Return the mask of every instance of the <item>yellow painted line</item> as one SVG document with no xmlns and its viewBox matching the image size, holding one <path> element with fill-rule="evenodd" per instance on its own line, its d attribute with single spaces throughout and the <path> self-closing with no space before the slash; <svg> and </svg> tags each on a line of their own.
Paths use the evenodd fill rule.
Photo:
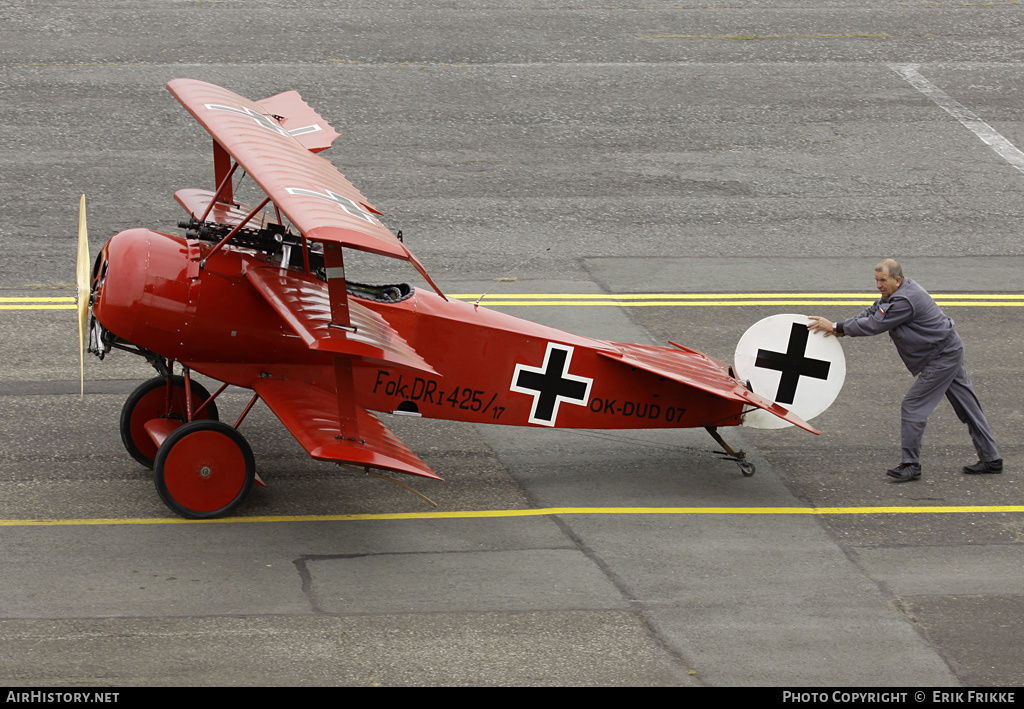
<svg viewBox="0 0 1024 709">
<path fill-rule="evenodd" d="M 0 520 L 0 527 L 55 526 L 155 525 L 176 524 L 215 524 L 407 520 L 503 518 L 568 515 L 769 515 L 838 515 L 1019 513 L 1024 512 L 1024 505 L 996 505 L 992 506 L 921 506 L 899 507 L 624 507 L 563 507 L 517 510 L 499 510 L 369 514 L 232 517 L 210 520 L 189 520 L 181 518 L 128 518 Z"/>
<path fill-rule="evenodd" d="M 76 298 L 69 296 L 63 297 L 0 297 L 0 310 L 63 310 L 67 309 L 72 310 L 76 309 Z"/>
<path fill-rule="evenodd" d="M 488 307 L 535 306 L 580 306 L 677 307 L 769 306 L 869 306 L 878 298 L 860 293 L 782 293 L 666 294 L 596 294 L 541 293 L 537 294 L 491 294 L 480 303 Z M 932 294 L 938 303 L 948 306 L 1024 307 L 1024 294 Z M 450 294 L 451 298 L 474 302 L 481 297 L 477 294 Z"/>
<path fill-rule="evenodd" d="M 568 301 L 529 301 L 504 300 L 491 302 L 486 301 L 480 304 L 486 307 L 558 306 L 565 307 L 599 306 L 648 307 L 727 307 L 750 306 L 771 306 L 775 307 L 790 306 L 870 306 L 874 301 L 836 301 L 814 300 L 805 301 L 791 300 L 733 301 L 659 301 L 625 303 L 612 301 L 590 301 L 586 302 Z M 951 307 L 1024 307 L 1024 302 L 988 302 L 966 301 L 938 301 L 940 305 Z"/>
<path fill-rule="evenodd" d="M 1018 302 L 1014 301 L 1008 302 L 986 302 L 959 300 L 942 300 L 935 298 L 936 302 L 943 306 L 952 307 L 969 307 L 973 306 L 992 307 L 1018 307 L 1024 305 L 1024 302 Z"/>
<path fill-rule="evenodd" d="M 527 294 L 491 294 L 485 300 L 517 299 L 526 300 L 550 299 L 573 300 L 605 300 L 626 301 L 649 300 L 707 300 L 730 299 L 847 299 L 876 301 L 879 296 L 862 293 L 773 293 L 661 293 L 615 294 L 551 293 Z M 993 300 L 1011 300 L 1024 302 L 1024 294 L 931 294 L 934 299 Z M 448 294 L 451 298 L 473 300 L 480 298 L 480 294 Z"/>
<path fill-rule="evenodd" d="M 763 306 L 781 307 L 794 306 L 868 306 L 877 300 L 877 296 L 860 293 L 691 293 L 659 294 L 530 293 L 526 294 L 493 294 L 484 298 L 481 304 L 487 307 L 514 307 L 537 306 L 560 307 L 718 307 Z M 953 307 L 1024 307 L 1024 294 L 933 294 L 934 299 L 941 305 Z M 31 297 L 0 297 L 0 310 L 75 310 L 75 297 L 35 298 Z M 474 302 L 480 298 L 480 294 L 450 294 L 449 298 Z"/>
<path fill-rule="evenodd" d="M 599 299 L 627 301 L 653 299 L 701 299 L 734 298 L 738 299 L 747 298 L 855 298 L 860 299 L 871 297 L 863 293 L 629 293 L 623 294 L 559 293 L 536 293 L 534 294 L 490 294 L 487 299 L 493 298 L 498 299 L 508 298 L 529 299 Z M 449 294 L 449 297 L 461 299 L 478 299 L 480 294 Z M 1024 299 L 1023 295 L 1019 298 Z"/>
<path fill-rule="evenodd" d="M 76 310 L 75 304 L 70 305 L 58 304 L 6 304 L 0 303 L 0 310 Z"/>
<path fill-rule="evenodd" d="M 489 301 L 485 300 L 480 304 L 485 307 L 512 307 L 537 306 L 576 307 L 609 307 L 613 306 L 628 307 L 725 307 L 748 306 L 795 306 L 799 305 L 828 306 L 870 305 L 873 301 L 833 301 L 815 300 L 809 301 L 787 300 L 719 300 L 695 301 L 645 301 L 639 302 L 552 300 L 499 300 Z"/>
</svg>

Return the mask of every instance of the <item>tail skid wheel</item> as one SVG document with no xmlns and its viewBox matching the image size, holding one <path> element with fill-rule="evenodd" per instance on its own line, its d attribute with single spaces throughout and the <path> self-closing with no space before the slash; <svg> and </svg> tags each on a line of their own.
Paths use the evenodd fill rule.
<svg viewBox="0 0 1024 709">
<path fill-rule="evenodd" d="M 171 510 L 184 517 L 194 519 L 208 519 L 227 515 L 241 503 L 250 491 L 255 477 L 255 464 L 252 450 L 242 435 L 232 427 L 219 421 L 193 421 L 180 427 L 167 437 L 157 453 L 154 464 L 155 482 L 158 493 L 163 501 Z"/>
<path fill-rule="evenodd" d="M 709 433 L 723 449 L 724 453 L 718 453 L 724 455 L 725 459 L 733 461 L 737 463 L 743 476 L 750 477 L 754 475 L 756 471 L 755 465 L 747 460 L 745 452 L 734 450 L 721 436 L 718 432 L 716 427 L 705 427 Z"/>
<path fill-rule="evenodd" d="M 120 420 L 120 431 L 123 444 L 128 453 L 142 465 L 152 469 L 158 448 L 143 428 L 146 422 L 156 418 L 168 418 L 185 421 L 187 416 L 185 397 L 184 377 L 173 376 L 171 403 L 169 411 L 167 405 L 167 380 L 162 377 L 156 377 L 139 385 L 127 399 L 122 409 Z M 193 412 L 211 396 L 204 387 L 193 380 L 190 385 Z M 193 417 L 200 420 L 218 420 L 218 413 L 215 402 L 211 402 L 201 411 Z"/>
</svg>

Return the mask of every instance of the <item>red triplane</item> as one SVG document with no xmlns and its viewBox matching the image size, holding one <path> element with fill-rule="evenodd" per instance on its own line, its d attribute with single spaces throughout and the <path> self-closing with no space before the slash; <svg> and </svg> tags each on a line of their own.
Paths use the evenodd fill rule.
<svg viewBox="0 0 1024 709">
<path fill-rule="evenodd" d="M 174 196 L 190 216 L 183 237 L 140 228 L 117 233 L 105 244 L 84 284 L 92 298 L 79 298 L 82 312 L 91 304 L 89 350 L 102 356 L 114 347 L 144 356 L 160 375 L 136 388 L 124 405 L 119 426 L 125 447 L 137 461 L 154 469 L 157 491 L 170 509 L 189 518 L 212 518 L 232 512 L 257 480 L 253 452 L 237 428 L 256 400 L 261 398 L 314 459 L 440 479 L 370 411 L 491 424 L 593 429 L 706 427 L 748 476 L 754 467 L 718 437 L 717 427 L 739 425 L 752 406 L 815 433 L 813 428 L 788 409 L 752 392 L 728 365 L 681 346 L 670 348 L 610 342 L 581 337 L 444 296 L 406 245 L 382 224 L 379 213 L 320 153 L 339 135 L 292 90 L 255 103 L 210 83 L 181 79 L 169 82 L 168 89 L 213 137 L 216 190 L 185 189 Z M 344 248 L 408 261 L 433 289 L 355 283 L 345 278 Z M 219 421 L 215 398 L 228 384 L 253 390 L 255 395 L 233 426 Z M 232 180 L 241 167 L 267 196 L 255 209 L 235 203 Z M 212 396 L 189 376 L 194 371 L 224 383 Z"/>
</svg>

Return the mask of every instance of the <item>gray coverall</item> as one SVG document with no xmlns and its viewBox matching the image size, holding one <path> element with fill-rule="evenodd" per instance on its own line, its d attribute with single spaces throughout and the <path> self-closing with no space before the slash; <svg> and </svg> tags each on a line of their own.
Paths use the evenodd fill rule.
<svg viewBox="0 0 1024 709">
<path fill-rule="evenodd" d="M 929 294 L 913 280 L 904 277 L 900 286 L 891 296 L 882 298 L 858 315 L 840 323 L 837 332 L 854 337 L 874 335 L 887 331 L 907 368 L 917 379 L 903 399 L 901 411 L 902 462 L 919 464 L 921 443 L 927 419 L 944 394 L 950 402 L 959 419 L 967 425 L 972 441 L 981 461 L 991 461 L 1000 458 L 986 419 L 963 364 L 964 354 L 963 343 L 955 329 L 953 321 L 945 315 Z"/>
</svg>

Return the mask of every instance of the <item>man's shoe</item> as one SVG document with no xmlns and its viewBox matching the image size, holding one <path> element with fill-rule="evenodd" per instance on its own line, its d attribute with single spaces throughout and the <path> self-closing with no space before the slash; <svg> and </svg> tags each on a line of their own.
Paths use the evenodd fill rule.
<svg viewBox="0 0 1024 709">
<path fill-rule="evenodd" d="M 921 479 L 921 468 L 920 464 L 910 463 L 902 463 L 894 469 L 887 470 L 887 476 L 891 478 L 896 482 L 904 482 Z"/>
<path fill-rule="evenodd" d="M 1003 463 L 1002 459 L 997 459 L 992 461 L 980 461 L 973 465 L 963 467 L 963 473 L 972 475 L 981 474 L 998 474 L 1003 472 Z"/>
</svg>

